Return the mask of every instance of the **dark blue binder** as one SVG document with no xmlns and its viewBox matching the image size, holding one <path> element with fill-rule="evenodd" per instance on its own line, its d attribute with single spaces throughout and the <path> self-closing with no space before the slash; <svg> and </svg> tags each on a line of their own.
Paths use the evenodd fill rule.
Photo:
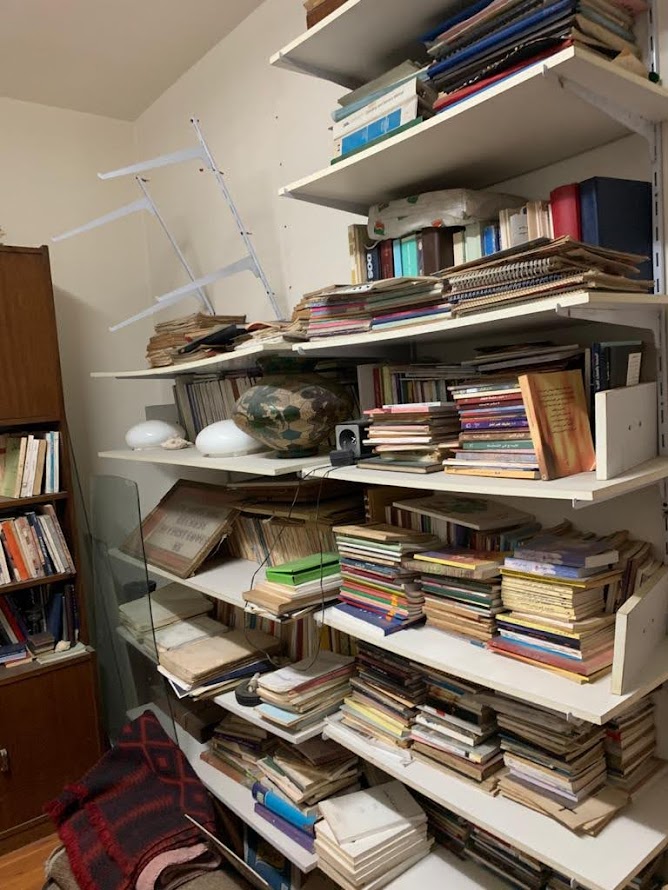
<svg viewBox="0 0 668 890">
<path fill-rule="evenodd" d="M 580 203 L 582 234 L 582 241 L 593 245 L 642 255 L 650 258 L 639 266 L 641 279 L 653 280 L 652 247 L 651 186 L 650 182 L 604 177 L 594 177 L 580 184 Z"/>
<path fill-rule="evenodd" d="M 471 6 L 469 6 L 457 14 L 441 23 L 419 38 L 420 42 L 425 43 L 429 43 L 436 40 L 442 34 L 446 31 L 477 14 L 491 4 L 492 0 L 479 0 Z"/>
</svg>

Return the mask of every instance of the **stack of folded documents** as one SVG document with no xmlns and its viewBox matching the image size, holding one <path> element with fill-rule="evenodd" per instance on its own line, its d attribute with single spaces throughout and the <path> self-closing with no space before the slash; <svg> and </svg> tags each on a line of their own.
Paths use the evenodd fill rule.
<svg viewBox="0 0 668 890">
<path fill-rule="evenodd" d="M 494 711 L 481 699 L 482 691 L 479 687 L 464 682 L 434 669 L 412 665 L 413 669 L 422 672 L 427 685 L 426 701 L 419 707 L 415 724 L 412 728 L 411 737 L 414 753 L 479 782 L 484 781 L 503 767 L 503 759 Z"/>
<path fill-rule="evenodd" d="M 311 806 L 336 793 L 357 785 L 360 771 L 358 757 L 338 745 L 332 757 L 324 763 L 316 764 L 297 746 L 279 743 L 276 752 L 259 760 L 259 765 L 263 771 L 265 779 L 290 801 L 299 806 Z"/>
<path fill-rule="evenodd" d="M 257 630 L 233 630 L 223 635 L 207 636 L 162 654 L 158 669 L 170 682 L 179 697 L 188 695 L 196 699 L 213 697 L 223 692 L 234 688 L 245 678 L 271 669 L 270 656 L 280 650 L 280 642 L 277 638 Z"/>
<path fill-rule="evenodd" d="M 350 678 L 353 672 L 354 658 L 322 650 L 315 657 L 310 656 L 297 663 L 264 675 L 259 679 L 258 693 L 263 702 L 255 709 L 268 723 L 289 731 L 296 731 L 308 728 L 338 710 L 350 688 Z"/>
<path fill-rule="evenodd" d="M 507 775 L 502 776 L 497 783 L 502 795 L 546 814 L 578 833 L 597 834 L 628 801 L 628 795 L 620 789 L 606 786 L 606 763 L 604 747 L 605 730 L 586 721 L 497 694 L 485 698 L 496 712 Z"/>
<path fill-rule="evenodd" d="M 406 569 L 402 564 L 403 558 L 438 545 L 438 539 L 433 535 L 376 523 L 364 525 L 338 526 L 335 530 L 337 546 L 341 559 L 342 584 L 337 609 L 383 630 L 386 635 L 422 621 L 423 596 L 419 588 L 415 569 Z"/>
<path fill-rule="evenodd" d="M 119 623 L 138 640 L 158 629 L 198 616 L 208 614 L 213 608 L 212 601 L 199 592 L 178 583 L 171 583 L 141 598 L 119 605 Z"/>
<path fill-rule="evenodd" d="M 323 802 L 319 807 L 324 818 L 316 824 L 316 847 L 319 868 L 345 888 L 376 890 L 384 886 L 410 868 L 428 854 L 434 842 L 428 834 L 427 818 L 425 812 L 400 782 L 390 783 Z"/>
<path fill-rule="evenodd" d="M 210 744 L 210 751 L 201 756 L 205 761 L 241 784 L 250 787 L 263 776 L 263 771 L 257 766 L 259 760 L 273 751 L 276 746 L 276 742 L 267 731 L 248 722 L 239 717 L 227 714 L 216 728 Z"/>
<path fill-rule="evenodd" d="M 266 580 L 255 583 L 253 589 L 243 594 L 244 600 L 265 614 L 282 618 L 322 604 L 337 598 L 341 579 L 338 553 L 317 553 L 310 556 L 272 567 L 266 570 Z"/>
<path fill-rule="evenodd" d="M 496 618 L 502 611 L 500 577 L 503 554 L 454 548 L 449 550 L 430 551 L 415 554 L 412 559 L 404 560 L 404 567 L 421 571 L 420 584 L 424 600 L 423 610 L 428 624 L 441 630 L 463 636 L 474 641 L 483 642 L 492 639 L 496 632 Z"/>
<path fill-rule="evenodd" d="M 342 708 L 342 721 L 344 725 L 360 733 L 372 741 L 379 741 L 407 748 L 411 737 L 411 728 L 417 715 L 419 706 L 425 701 L 425 687 L 419 672 L 407 660 L 365 643 L 359 641 L 356 662 L 356 674 L 351 681 L 352 690 Z"/>
</svg>

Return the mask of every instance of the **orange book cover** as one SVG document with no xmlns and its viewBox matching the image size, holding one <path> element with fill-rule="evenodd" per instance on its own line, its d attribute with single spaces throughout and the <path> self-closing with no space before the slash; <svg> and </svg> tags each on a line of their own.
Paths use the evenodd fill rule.
<svg viewBox="0 0 668 890">
<path fill-rule="evenodd" d="M 13 523 L 10 519 L 0 524 L 11 559 L 19 576 L 17 580 L 22 581 L 27 580 L 33 576 L 28 570 L 23 557 Z"/>
<path fill-rule="evenodd" d="M 520 375 L 519 380 L 533 443 L 543 480 L 556 479 L 595 469 L 595 451 L 592 438 L 582 375 L 578 370 Z"/>
</svg>

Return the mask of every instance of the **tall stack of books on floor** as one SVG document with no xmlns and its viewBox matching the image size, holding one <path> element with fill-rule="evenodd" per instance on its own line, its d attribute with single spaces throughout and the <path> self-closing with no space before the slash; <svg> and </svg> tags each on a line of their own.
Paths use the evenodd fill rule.
<svg viewBox="0 0 668 890">
<path fill-rule="evenodd" d="M 337 547 L 341 560 L 342 585 L 339 596 L 341 601 L 336 608 L 346 614 L 370 623 L 388 633 L 398 631 L 423 620 L 423 596 L 416 582 L 417 574 L 414 570 L 406 570 L 401 561 L 421 550 L 426 550 L 438 544 L 438 539 L 431 535 L 413 532 L 378 523 L 365 525 L 338 526 L 335 530 Z"/>
<path fill-rule="evenodd" d="M 612 663 L 614 643 L 614 608 L 623 574 L 618 566 L 620 536 L 604 539 L 578 536 L 566 533 L 537 536 L 516 550 L 514 557 L 506 557 L 502 571 L 502 600 L 509 613 L 498 616 L 499 637 L 489 643 L 492 650 L 529 664 L 537 664 L 583 683 L 608 671 Z"/>
<path fill-rule="evenodd" d="M 261 676 L 258 681 L 258 694 L 262 701 L 256 710 L 267 722 L 269 728 L 275 726 L 290 732 L 296 732 L 313 726 L 337 710 L 350 690 L 350 680 L 354 665 L 354 658 L 326 651 L 322 651 L 295 664 L 287 666 Z"/>
<path fill-rule="evenodd" d="M 494 712 L 487 702 L 480 698 L 482 689 L 434 669 L 413 664 L 412 668 L 423 675 L 426 686 L 426 701 L 418 707 L 418 713 L 411 731 L 412 749 L 416 757 L 424 757 L 427 761 L 455 771 L 477 782 L 483 782 L 502 768 L 503 760 Z"/>
<path fill-rule="evenodd" d="M 495 693 L 485 697 L 496 712 L 507 774 L 499 779 L 498 786 L 502 795 L 552 817 L 576 833 L 597 835 L 628 802 L 628 796 L 621 790 L 606 787 L 606 762 L 604 746 L 605 730 L 580 719 L 558 713 Z"/>
<path fill-rule="evenodd" d="M 359 467 L 374 469 L 406 472 L 425 473 L 441 471 L 442 463 L 458 446 L 460 425 L 455 404 L 451 402 L 435 402 L 437 403 L 392 404 L 364 411 L 370 421 L 367 437 L 363 444 L 373 447 L 374 457 L 358 460 Z"/>
<path fill-rule="evenodd" d="M 366 643 L 359 642 L 355 665 L 355 675 L 351 681 L 352 690 L 341 708 L 341 720 L 344 725 L 355 730 L 368 739 L 404 748 L 409 746 L 411 735 L 411 729 L 421 704 L 425 702 L 425 687 L 422 677 L 406 660 Z"/>
<path fill-rule="evenodd" d="M 398 782 L 389 783 L 323 802 L 320 806 L 323 818 L 316 826 L 316 849 L 319 867 L 342 887 L 362 890 L 383 887 L 428 855 L 434 841 L 428 834 L 428 824 L 425 812 L 404 786 Z"/>
</svg>

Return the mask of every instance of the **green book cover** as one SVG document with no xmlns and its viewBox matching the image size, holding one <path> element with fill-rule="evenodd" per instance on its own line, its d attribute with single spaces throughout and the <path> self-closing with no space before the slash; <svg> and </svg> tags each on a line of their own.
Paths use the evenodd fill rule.
<svg viewBox="0 0 668 890">
<path fill-rule="evenodd" d="M 2 483 L 0 489 L 0 494 L 4 497 L 13 497 L 14 493 L 19 469 L 19 465 L 21 442 L 21 437 L 8 436 L 6 440 L 6 449 L 4 457 L 4 471 L 2 477 Z"/>
<path fill-rule="evenodd" d="M 473 442 L 462 442 L 462 450 L 473 451 L 497 450 L 498 451 L 533 450 L 533 444 L 531 440 L 480 440 Z"/>
<path fill-rule="evenodd" d="M 316 553 L 304 558 L 298 559 L 267 569 L 266 574 L 267 580 L 276 583 L 286 584 L 293 586 L 333 575 L 339 572 L 339 553 Z"/>
</svg>

